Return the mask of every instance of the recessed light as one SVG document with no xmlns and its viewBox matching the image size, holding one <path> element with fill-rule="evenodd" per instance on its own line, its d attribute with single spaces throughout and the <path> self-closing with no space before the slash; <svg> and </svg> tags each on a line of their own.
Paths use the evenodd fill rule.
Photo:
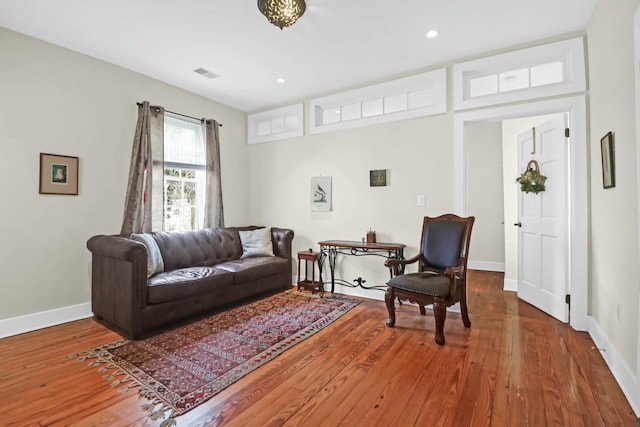
<svg viewBox="0 0 640 427">
<path fill-rule="evenodd" d="M 429 38 L 434 38 L 438 36 L 439 32 L 436 30 L 431 30 L 427 32 L 426 37 Z"/>
<path fill-rule="evenodd" d="M 277 83 L 282 84 L 286 82 L 287 81 L 283 78 L 277 78 L 276 81 Z"/>
</svg>

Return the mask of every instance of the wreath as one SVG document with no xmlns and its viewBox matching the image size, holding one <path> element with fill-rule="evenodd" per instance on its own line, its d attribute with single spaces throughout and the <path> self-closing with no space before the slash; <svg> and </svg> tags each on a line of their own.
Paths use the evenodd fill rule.
<svg viewBox="0 0 640 427">
<path fill-rule="evenodd" d="M 545 191 L 545 182 L 547 178 L 540 173 L 540 169 L 539 164 L 534 160 L 530 160 L 525 170 L 515 181 L 521 185 L 521 191 L 527 193 L 531 192 L 536 194 L 540 192 Z"/>
</svg>

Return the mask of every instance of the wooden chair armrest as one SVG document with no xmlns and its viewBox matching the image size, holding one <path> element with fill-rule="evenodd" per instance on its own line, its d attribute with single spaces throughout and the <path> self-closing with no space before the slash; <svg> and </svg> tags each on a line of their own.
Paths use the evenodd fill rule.
<svg viewBox="0 0 640 427">
<path fill-rule="evenodd" d="M 422 254 L 418 254 L 410 259 L 387 259 L 385 262 L 385 267 L 393 269 L 393 276 L 397 276 L 397 275 L 401 274 L 399 267 L 401 266 L 403 267 L 409 264 L 415 263 L 421 259 Z"/>
<path fill-rule="evenodd" d="M 457 266 L 450 267 L 445 270 L 444 275 L 450 278 L 451 283 L 452 287 L 452 293 L 457 293 L 458 289 L 457 288 L 459 279 L 461 281 L 464 274 L 464 265 L 463 260 L 460 260 L 460 264 L 456 265 Z"/>
</svg>

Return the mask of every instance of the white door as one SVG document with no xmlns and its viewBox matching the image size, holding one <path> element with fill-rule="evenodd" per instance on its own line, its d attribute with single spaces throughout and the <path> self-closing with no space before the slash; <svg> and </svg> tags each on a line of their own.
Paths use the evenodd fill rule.
<svg viewBox="0 0 640 427">
<path fill-rule="evenodd" d="M 566 301 L 568 278 L 568 238 L 567 227 L 568 164 L 567 160 L 568 144 L 565 136 L 566 122 L 565 117 L 558 117 L 535 127 L 535 140 L 533 130 L 522 133 L 518 138 L 519 171 L 524 171 L 531 159 L 538 161 L 541 174 L 547 177 L 545 191 L 536 194 L 519 191 L 519 222 L 518 267 L 518 297 L 565 323 L 569 320 L 569 308 Z"/>
</svg>

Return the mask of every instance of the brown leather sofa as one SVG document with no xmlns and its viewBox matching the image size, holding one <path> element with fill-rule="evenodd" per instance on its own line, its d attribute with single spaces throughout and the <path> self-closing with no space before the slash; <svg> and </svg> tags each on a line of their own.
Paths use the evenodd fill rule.
<svg viewBox="0 0 640 427">
<path fill-rule="evenodd" d="M 220 228 L 183 232 L 157 232 L 151 233 L 160 251 L 164 264 L 164 271 L 148 277 L 147 272 L 147 250 L 144 244 L 121 235 L 100 235 L 89 238 L 87 245 L 92 254 L 92 310 L 97 320 L 124 336 L 135 339 L 141 338 L 152 329 L 259 295 L 292 288 L 292 258 L 291 249 L 294 232 L 288 229 L 271 228 L 271 234 L 274 256 L 261 256 L 241 258 L 243 251 L 239 230 L 254 230 L 261 227 L 252 227 Z"/>
</svg>

